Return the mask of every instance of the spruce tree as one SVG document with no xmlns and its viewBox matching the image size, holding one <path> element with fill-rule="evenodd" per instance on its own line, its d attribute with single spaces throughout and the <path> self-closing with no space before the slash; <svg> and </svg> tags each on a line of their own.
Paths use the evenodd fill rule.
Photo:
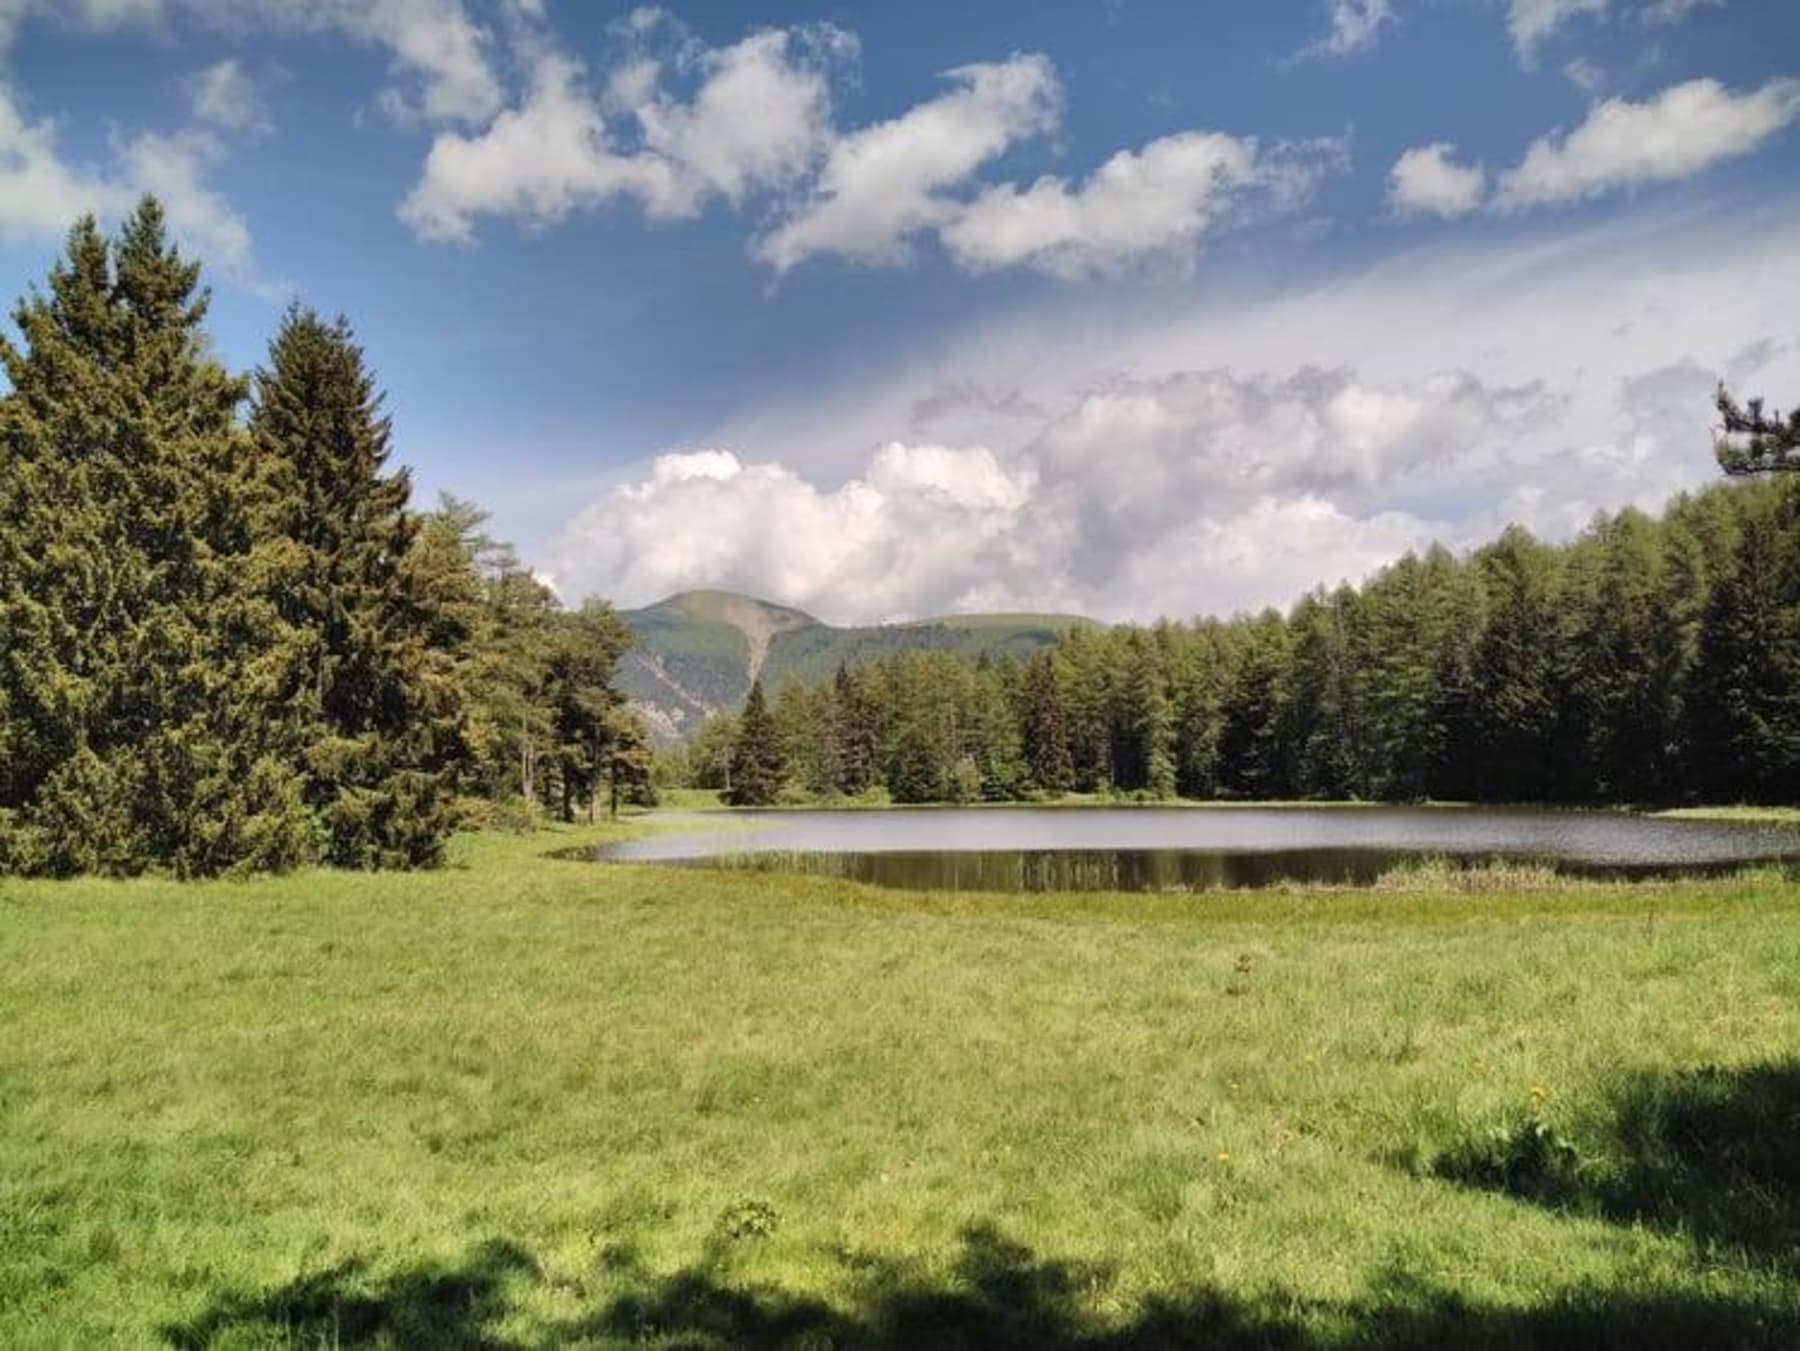
<svg viewBox="0 0 1800 1351">
<path fill-rule="evenodd" d="M 410 475 L 388 468 L 392 432 L 373 378 L 345 319 L 328 322 L 297 306 L 286 314 L 256 380 L 250 430 L 268 489 L 265 530 L 285 547 L 280 569 L 267 579 L 270 598 L 301 640 L 301 655 L 291 672 L 291 700 L 303 727 L 304 798 L 320 826 L 327 861 L 345 867 L 417 866 L 436 862 L 454 821 L 455 780 L 465 752 L 452 629 L 447 628 L 417 546 L 421 522 L 409 509 Z"/>
<path fill-rule="evenodd" d="M 256 583 L 275 564 L 255 527 L 261 495 L 237 418 L 247 387 L 210 356 L 200 272 L 168 240 L 161 206 L 145 198 L 109 246 L 90 217 L 77 224 L 43 294 L 34 292 L 14 312 L 24 346 L 0 342 L 10 392 L 0 404 L 0 702 L 8 716 L 0 783 L 0 865 L 21 871 L 131 873 L 154 867 L 188 875 L 289 866 L 304 859 L 309 841 L 278 698 L 290 639 Z"/>
<path fill-rule="evenodd" d="M 761 681 L 752 683 L 740 721 L 737 741 L 732 756 L 727 801 L 736 806 L 766 806 L 775 802 L 781 789 L 784 772 L 776 724 L 768 706 Z"/>
<path fill-rule="evenodd" d="M 1056 656 L 1052 650 L 1046 649 L 1034 654 L 1026 668 L 1024 680 L 1025 751 L 1032 779 L 1041 790 L 1055 795 L 1067 791 L 1074 781 L 1069 742 L 1068 722 Z"/>
</svg>

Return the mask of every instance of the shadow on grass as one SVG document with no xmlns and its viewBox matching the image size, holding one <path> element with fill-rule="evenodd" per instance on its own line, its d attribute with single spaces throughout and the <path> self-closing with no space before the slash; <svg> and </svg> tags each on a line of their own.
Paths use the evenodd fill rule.
<svg viewBox="0 0 1800 1351">
<path fill-rule="evenodd" d="M 638 1343 L 672 1347 L 1045 1348 L 1049 1351 L 1124 1351 L 1128 1348 L 1423 1348 L 1793 1346 L 1800 1335 L 1800 1308 L 1685 1294 L 1590 1292 L 1527 1309 L 1488 1309 L 1404 1279 L 1392 1281 L 1378 1300 L 1348 1306 L 1276 1296 L 1247 1300 L 1204 1289 L 1154 1298 L 1124 1317 L 1106 1317 L 1095 1306 L 1113 1278 L 1108 1268 L 1041 1258 L 987 1226 L 966 1231 L 953 1271 L 934 1281 L 884 1258 L 840 1254 L 855 1295 L 842 1304 L 776 1289 L 737 1285 L 717 1262 L 659 1277 L 617 1260 L 608 1275 L 624 1289 L 576 1317 L 511 1341 L 500 1333 L 517 1282 L 542 1280 L 538 1264 L 514 1244 L 485 1243 L 456 1271 L 432 1266 L 370 1282 L 363 1267 L 349 1263 L 262 1295 L 228 1297 L 193 1322 L 163 1331 L 177 1346 L 266 1345 L 514 1348 Z"/>
<path fill-rule="evenodd" d="M 1439 1177 L 1622 1223 L 1638 1223 L 1686 1236 L 1705 1254 L 1735 1253 L 1755 1263 L 1800 1272 L 1800 1061 L 1786 1060 L 1738 1068 L 1708 1067 L 1676 1074 L 1646 1072 L 1630 1078 L 1610 1098 L 1599 1140 L 1568 1140 L 1543 1120 L 1529 1119 L 1442 1156 L 1433 1167 Z"/>
<path fill-rule="evenodd" d="M 537 1273 L 536 1263 L 521 1247 L 494 1240 L 479 1246 L 458 1266 L 426 1265 L 374 1280 L 365 1262 L 354 1258 L 264 1293 L 226 1295 L 193 1322 L 162 1329 L 165 1340 L 179 1348 L 203 1348 L 219 1344 L 242 1345 L 449 1347 L 502 1351 L 513 1344 L 486 1334 L 485 1329 L 499 1322 L 507 1312 L 506 1288 L 517 1276 Z"/>
</svg>

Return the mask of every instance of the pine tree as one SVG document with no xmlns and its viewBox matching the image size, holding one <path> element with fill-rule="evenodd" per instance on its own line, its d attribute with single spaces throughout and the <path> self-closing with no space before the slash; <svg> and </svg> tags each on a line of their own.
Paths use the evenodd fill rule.
<svg viewBox="0 0 1800 1351">
<path fill-rule="evenodd" d="M 831 759 L 836 772 L 836 787 L 848 797 L 866 793 L 878 780 L 882 716 L 880 682 L 875 673 L 866 668 L 850 669 L 840 664 L 834 678 L 830 727 L 834 744 Z"/>
<path fill-rule="evenodd" d="M 1556 674 L 1552 661 L 1558 624 L 1557 556 L 1516 525 L 1476 556 L 1487 599 L 1487 615 L 1474 658 L 1470 723 L 1478 796 L 1484 800 L 1522 802 L 1540 800 L 1558 790 L 1556 736 L 1559 726 Z"/>
<path fill-rule="evenodd" d="M 270 348 L 268 365 L 257 372 L 250 430 L 269 490 L 265 530 L 287 547 L 282 566 L 268 590 L 286 622 L 304 639 L 290 697 L 304 725 L 305 800 L 320 822 L 327 861 L 345 867 L 416 866 L 436 862 L 453 823 L 457 775 L 466 753 L 455 655 L 432 592 L 412 566 L 422 521 L 409 510 L 410 478 L 406 470 L 389 471 L 392 429 L 360 347 L 343 317 L 328 323 L 309 309 L 288 311 Z"/>
<path fill-rule="evenodd" d="M 1800 408 L 1796 408 L 1785 418 L 1777 411 L 1765 412 L 1763 398 L 1752 398 L 1740 407 L 1721 383 L 1716 392 L 1715 405 L 1721 416 L 1721 426 L 1715 438 L 1715 455 L 1725 472 L 1734 476 L 1789 472 L 1800 468 Z"/>
<path fill-rule="evenodd" d="M 733 752 L 727 801 L 736 806 L 768 806 L 776 801 L 782 785 L 784 773 L 777 728 L 768 706 L 760 679 L 752 683 L 740 721 L 737 741 Z"/>
<path fill-rule="evenodd" d="M 1173 795 L 1175 787 L 1174 725 L 1157 647 L 1142 630 L 1127 630 L 1117 658 L 1122 664 L 1118 685 L 1113 758 L 1115 785 L 1124 790 L 1160 798 Z"/>
<path fill-rule="evenodd" d="M 1026 667 L 1024 682 L 1025 752 L 1032 779 L 1040 790 L 1054 794 L 1066 792 L 1073 784 L 1073 767 L 1070 753 L 1067 716 L 1055 652 L 1046 649 L 1035 654 Z"/>
<path fill-rule="evenodd" d="M 1800 495 L 1790 490 L 1777 501 L 1750 502 L 1732 559 L 1713 585 L 1704 613 L 1690 699 L 1696 777 L 1713 799 L 1790 803 L 1800 794 L 1800 559 L 1793 543 L 1800 528 Z"/>
<path fill-rule="evenodd" d="M 34 292 L 14 312 L 25 346 L 0 345 L 11 391 L 0 404 L 0 700 L 8 716 L 0 783 L 0 865 L 21 871 L 129 873 L 159 867 L 184 875 L 291 866 L 304 858 L 311 843 L 290 754 L 293 729 L 277 705 L 291 641 L 259 585 L 277 563 L 260 540 L 255 513 L 263 499 L 237 418 L 247 387 L 210 356 L 200 270 L 168 242 L 161 206 L 145 198 L 109 247 L 91 217 L 77 224 L 43 294 Z"/>
<path fill-rule="evenodd" d="M 606 602 L 590 601 L 574 612 L 553 614 L 548 631 L 546 689 L 561 815 L 565 822 L 574 821 L 578 802 L 594 803 L 604 780 L 612 780 L 610 765 L 620 756 L 629 774 L 636 774 L 638 757 L 647 776 L 649 753 L 634 719 L 620 716 L 621 697 L 612 684 L 618 662 L 633 640 L 631 633 Z M 634 746 L 613 745 L 619 735 L 634 741 Z"/>
</svg>

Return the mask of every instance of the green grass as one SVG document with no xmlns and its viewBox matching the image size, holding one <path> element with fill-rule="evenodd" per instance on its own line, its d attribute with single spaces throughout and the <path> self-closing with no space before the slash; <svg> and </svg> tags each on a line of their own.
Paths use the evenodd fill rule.
<svg viewBox="0 0 1800 1351">
<path fill-rule="evenodd" d="M 1707 820 L 1782 825 L 1800 825 L 1800 808 L 1776 806 L 1718 805 L 1669 809 L 1656 814 L 1677 819 Z"/>
<path fill-rule="evenodd" d="M 1147 897 L 998 898 L 881 892 L 823 880 L 587 865 L 542 857 L 545 850 L 613 837 L 632 826 L 459 841 L 456 868 L 431 876 L 306 875 L 241 883 L 0 883 L 0 1345 L 656 1344 L 1793 1345 L 1800 1328 L 1800 889 L 1770 874 L 1700 885 Z"/>
</svg>

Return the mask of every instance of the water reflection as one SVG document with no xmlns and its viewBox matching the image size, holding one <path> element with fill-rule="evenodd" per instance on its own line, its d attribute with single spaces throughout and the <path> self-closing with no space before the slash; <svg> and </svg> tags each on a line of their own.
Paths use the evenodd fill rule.
<svg viewBox="0 0 1800 1351">
<path fill-rule="evenodd" d="M 782 872 L 831 877 L 909 890 L 1013 892 L 1115 891 L 1132 892 L 1185 892 L 1294 884 L 1369 885 L 1398 868 L 1430 862 L 1458 869 L 1524 864 L 1572 876 L 1625 879 L 1726 874 L 1743 866 L 1739 861 L 1678 864 L 1585 863 L 1543 858 L 1491 856 L 1446 858 L 1389 850 L 1323 849 L 1231 853 L 1189 850 L 1124 850 L 808 853 L 758 852 L 730 853 L 668 861 L 682 866 Z"/>
<path fill-rule="evenodd" d="M 1296 883 L 1367 884 L 1399 866 L 1435 859 L 1459 868 L 1498 862 L 1539 865 L 1572 875 L 1631 878 L 1722 873 L 1756 862 L 1800 860 L 1800 833 L 1786 828 L 1634 816 L 1622 813 L 1476 808 L 1306 808 L 1145 809 L 1093 808 L 985 810 L 801 811 L 732 816 L 713 813 L 665 814 L 663 824 L 682 827 L 596 851 L 592 858 L 815 874 L 906 889 L 964 891 L 1189 891 Z"/>
</svg>

